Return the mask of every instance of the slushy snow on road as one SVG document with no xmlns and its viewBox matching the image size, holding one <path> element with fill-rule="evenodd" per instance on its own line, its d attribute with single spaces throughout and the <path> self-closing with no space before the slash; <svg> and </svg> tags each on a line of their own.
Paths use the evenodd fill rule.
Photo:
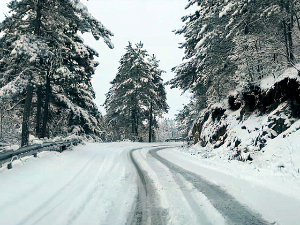
<svg viewBox="0 0 300 225">
<path fill-rule="evenodd" d="M 182 148 L 183 143 L 144 143 L 121 142 L 117 143 L 87 143 L 61 153 L 51 152 L 39 153 L 38 158 L 27 157 L 13 162 L 13 169 L 8 170 L 3 166 L 0 170 L 0 224 L 10 225 L 47 224 L 141 224 L 264 224 L 297 224 L 300 219 L 300 189 L 299 180 L 281 176 L 270 169 L 265 168 L 255 172 L 253 165 L 241 162 L 210 159 L 204 159 L 195 155 L 195 149 Z"/>
</svg>

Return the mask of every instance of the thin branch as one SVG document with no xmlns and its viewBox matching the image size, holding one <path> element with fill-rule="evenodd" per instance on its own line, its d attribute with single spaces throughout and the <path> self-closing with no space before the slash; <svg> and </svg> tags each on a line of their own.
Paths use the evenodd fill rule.
<svg viewBox="0 0 300 225">
<path fill-rule="evenodd" d="M 16 104 L 9 109 L 5 110 L 8 111 L 9 111 L 15 108 L 19 103 L 25 99 L 25 97 L 21 99 L 20 99 Z"/>
<path fill-rule="evenodd" d="M 294 9 L 293 11 L 294 15 L 295 15 L 298 27 L 299 31 L 300 29 L 300 24 L 299 19 L 297 15 L 297 13 Z"/>
</svg>

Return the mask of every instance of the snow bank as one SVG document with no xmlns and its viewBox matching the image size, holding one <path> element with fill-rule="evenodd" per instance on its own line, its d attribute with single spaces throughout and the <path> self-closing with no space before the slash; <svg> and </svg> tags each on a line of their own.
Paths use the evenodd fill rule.
<svg viewBox="0 0 300 225">
<path fill-rule="evenodd" d="M 298 177 L 288 176 L 277 169 L 269 168 L 269 163 L 262 158 L 256 162 L 246 163 L 239 161 L 227 160 L 223 158 L 224 151 L 219 149 L 215 150 L 211 150 L 205 149 L 206 152 L 210 152 L 210 156 L 206 158 L 202 155 L 204 149 L 198 146 L 190 148 L 179 148 L 157 152 L 163 157 L 187 170 L 197 174 L 219 186 L 237 199 L 241 203 L 250 207 L 258 212 L 271 223 L 283 225 L 297 224 L 300 219 L 299 209 L 300 205 L 300 181 Z"/>
</svg>

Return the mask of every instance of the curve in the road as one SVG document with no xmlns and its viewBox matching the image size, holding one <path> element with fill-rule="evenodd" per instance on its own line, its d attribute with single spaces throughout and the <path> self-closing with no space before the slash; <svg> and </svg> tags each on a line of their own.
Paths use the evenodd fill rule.
<svg viewBox="0 0 300 225">
<path fill-rule="evenodd" d="M 156 191 L 152 184 L 151 180 L 147 174 L 147 172 L 141 169 L 141 168 L 133 156 L 133 152 L 142 149 L 140 148 L 136 149 L 130 150 L 130 158 L 133 164 L 136 169 L 138 176 L 138 194 L 136 204 L 133 215 L 133 218 L 128 221 L 128 224 L 139 225 L 149 224 L 154 225 L 162 225 L 167 224 L 168 213 L 165 209 L 161 208 L 157 202 L 156 195 L 157 197 Z"/>
<path fill-rule="evenodd" d="M 157 152 L 167 148 L 157 148 L 149 151 L 150 155 L 168 167 L 170 171 L 174 174 L 180 174 L 184 179 L 193 184 L 196 189 L 207 197 L 215 209 L 219 211 L 226 219 L 230 224 L 257 225 L 266 225 L 271 224 L 264 220 L 261 215 L 253 211 L 240 203 L 225 191 L 218 186 L 209 182 L 205 179 L 198 175 L 182 168 L 169 161 L 162 157 L 157 154 Z"/>
</svg>

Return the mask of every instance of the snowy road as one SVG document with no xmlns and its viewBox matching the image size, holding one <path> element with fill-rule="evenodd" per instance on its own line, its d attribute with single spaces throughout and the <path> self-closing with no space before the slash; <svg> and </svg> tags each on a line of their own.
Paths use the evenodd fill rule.
<svg viewBox="0 0 300 225">
<path fill-rule="evenodd" d="M 113 143 L 103 144 L 94 143 L 76 147 L 73 151 L 68 151 L 61 153 L 48 152 L 40 154 L 38 159 L 30 157 L 14 163 L 12 170 L 0 168 L 0 224 L 11 225 L 46 224 L 114 224 L 218 224 L 296 224 L 299 219 L 300 200 L 256 184 L 250 184 L 245 180 L 237 178 L 221 172 L 201 167 L 193 158 L 174 149 L 178 144 Z"/>
<path fill-rule="evenodd" d="M 142 161 L 142 158 L 136 160 L 132 156 L 132 161 L 136 167 L 139 177 L 139 207 L 137 207 L 135 219 L 132 224 L 224 224 L 249 224 L 256 225 L 270 224 L 262 218 L 259 214 L 252 211 L 237 201 L 218 186 L 209 182 L 198 175 L 180 167 L 159 156 L 157 152 L 171 147 L 154 147 L 150 150 L 148 150 L 145 159 L 150 168 L 143 170 L 146 166 L 138 163 Z M 149 170 L 157 174 L 149 177 Z M 164 207 L 162 203 L 163 199 L 169 205 Z M 131 155 L 136 151 L 144 151 L 140 149 L 131 151 Z M 161 189 L 155 187 L 159 187 L 159 183 Z M 171 193 L 166 193 L 170 191 L 171 189 Z M 212 211 L 208 213 L 208 210 Z"/>
</svg>

